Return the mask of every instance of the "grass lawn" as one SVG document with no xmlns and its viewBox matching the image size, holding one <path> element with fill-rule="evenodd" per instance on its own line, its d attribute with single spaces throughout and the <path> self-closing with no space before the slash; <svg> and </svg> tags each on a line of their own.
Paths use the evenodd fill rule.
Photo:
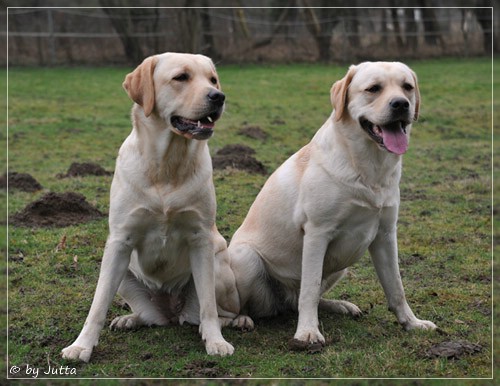
<svg viewBox="0 0 500 386">
<path fill-rule="evenodd" d="M 77 337 L 87 314 L 94 292 L 107 233 L 107 219 L 63 228 L 37 229 L 9 226 L 8 236 L 8 368 L 39 369 L 39 379 L 51 367 L 69 366 L 80 377 L 209 378 L 213 377 L 290 378 L 488 378 L 492 376 L 491 143 L 491 59 L 454 59 L 409 62 L 419 76 L 422 98 L 421 117 L 414 127 L 409 151 L 404 157 L 399 226 L 400 266 L 408 299 L 418 317 L 434 321 L 440 328 L 440 332 L 404 332 L 389 311 L 369 257 L 365 256 L 328 296 L 353 301 L 366 313 L 360 320 L 320 313 L 321 329 L 329 343 L 320 353 L 291 352 L 286 344 L 295 332 L 297 316 L 292 314 L 258 322 L 252 333 L 226 329 L 222 333 L 236 348 L 234 356 L 222 358 L 208 357 L 195 327 L 146 328 L 131 332 L 112 332 L 104 328 L 89 365 L 61 360 L 60 351 Z M 8 152 L 9 170 L 30 174 L 40 182 L 44 190 L 33 193 L 10 191 L 8 210 L 10 216 L 47 192 L 79 192 L 103 213 L 108 211 L 111 176 L 94 176 L 60 179 L 56 174 L 65 173 L 72 162 L 94 162 L 111 171 L 119 146 L 131 130 L 129 114 L 131 103 L 120 85 L 130 68 L 9 69 L 9 115 Z M 275 66 L 219 66 L 219 73 L 227 99 L 226 111 L 209 143 L 212 154 L 227 144 L 244 144 L 251 147 L 270 173 L 308 141 L 330 114 L 329 90 L 333 82 L 345 74 L 347 67 L 316 65 L 283 65 Z M 267 177 L 234 169 L 214 171 L 218 205 L 217 226 L 228 240 L 240 224 Z M 431 358 L 426 354 L 434 345 L 449 341 L 475 344 L 479 351 L 454 358 Z M 238 133 L 244 126 L 257 126 L 269 135 L 266 140 L 251 139 Z M 107 321 L 127 312 L 117 298 L 108 313 Z M 474 380 L 466 384 L 490 384 L 491 380 Z M 379 384 L 383 382 L 357 380 L 356 384 Z M 8 136 L 1 134 L 0 139 L 4 144 Z M 60 379 L 70 375 L 54 375 Z"/>
</svg>

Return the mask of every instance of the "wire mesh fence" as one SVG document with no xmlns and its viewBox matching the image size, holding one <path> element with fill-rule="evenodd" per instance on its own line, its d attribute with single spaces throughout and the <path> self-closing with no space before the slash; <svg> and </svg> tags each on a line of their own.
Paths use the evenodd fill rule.
<svg viewBox="0 0 500 386">
<path fill-rule="evenodd" d="M 218 61 L 230 62 L 291 61 L 337 61 L 346 62 L 365 59 L 418 58 L 438 56 L 453 56 L 490 55 L 493 49 L 493 24 L 495 13 L 493 8 L 299 8 L 98 8 L 8 8 L 3 15 L 7 19 L 6 41 L 9 54 L 0 59 L 13 65 L 105 64 L 136 63 L 146 56 L 163 51 L 181 51 L 207 54 Z"/>
</svg>

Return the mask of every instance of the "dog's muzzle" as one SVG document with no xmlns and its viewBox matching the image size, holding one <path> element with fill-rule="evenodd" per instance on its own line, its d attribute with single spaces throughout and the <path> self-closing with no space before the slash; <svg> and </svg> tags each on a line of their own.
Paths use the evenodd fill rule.
<svg viewBox="0 0 500 386">
<path fill-rule="evenodd" d="M 372 122 L 364 117 L 360 118 L 359 122 L 361 126 L 376 143 L 383 148 L 392 153 L 400 155 L 405 153 L 408 148 L 409 141 L 407 128 L 410 123 L 410 103 L 406 98 L 398 97 L 391 100 L 388 107 L 390 111 L 390 120 L 386 122 L 379 124 Z"/>
<path fill-rule="evenodd" d="M 376 124 L 362 117 L 359 122 L 361 126 L 376 143 L 383 148 L 392 153 L 400 155 L 404 154 L 408 148 L 409 140 L 407 131 L 407 127 L 410 122 L 399 120 L 383 124 Z"/>
<path fill-rule="evenodd" d="M 215 123 L 221 116 L 224 108 L 225 95 L 221 92 L 217 90 L 212 90 L 207 95 L 207 99 L 208 111 L 195 118 L 189 118 L 176 115 L 172 116 L 171 123 L 179 134 L 189 139 L 204 140 L 210 138 L 213 134 Z"/>
</svg>

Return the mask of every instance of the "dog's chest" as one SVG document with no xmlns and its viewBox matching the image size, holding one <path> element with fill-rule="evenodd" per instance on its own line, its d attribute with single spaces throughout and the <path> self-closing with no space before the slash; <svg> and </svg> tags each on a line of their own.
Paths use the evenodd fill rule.
<svg viewBox="0 0 500 386">
<path fill-rule="evenodd" d="M 150 288 L 161 289 L 171 289 L 183 287 L 189 279 L 191 272 L 189 254 L 192 235 L 199 230 L 200 219 L 197 211 L 184 211 L 176 213 L 161 213 L 149 212 L 147 221 L 143 222 L 142 236 L 137 243 L 131 259 L 130 270 Z"/>
<path fill-rule="evenodd" d="M 332 230 L 331 239 L 326 252 L 324 260 L 324 267 L 323 271 L 325 276 L 351 266 L 361 258 L 375 238 L 379 229 L 382 212 L 366 208 L 356 208 L 356 210 L 352 211 Z"/>
</svg>

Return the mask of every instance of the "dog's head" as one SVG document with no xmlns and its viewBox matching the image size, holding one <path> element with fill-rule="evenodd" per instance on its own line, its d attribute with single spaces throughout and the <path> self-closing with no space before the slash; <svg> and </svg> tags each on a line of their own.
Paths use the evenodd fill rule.
<svg viewBox="0 0 500 386">
<path fill-rule="evenodd" d="M 214 64 L 207 56 L 176 53 L 166 53 L 146 58 L 135 70 L 126 76 L 123 86 L 132 100 L 142 107 L 146 117 L 154 114 L 161 118 L 169 129 L 178 134 L 190 139 L 204 140 L 209 138 L 213 133 L 215 121 L 220 118 L 224 108 L 225 95 L 221 91 L 219 80 Z"/>
<path fill-rule="evenodd" d="M 420 96 L 415 73 L 403 63 L 395 62 L 366 62 L 350 67 L 345 77 L 334 84 L 331 91 L 331 99 L 335 109 L 334 117 L 335 121 L 351 120 L 380 148 L 399 155 L 405 153 L 408 147 L 411 123 L 418 118 L 420 102 Z"/>
</svg>

